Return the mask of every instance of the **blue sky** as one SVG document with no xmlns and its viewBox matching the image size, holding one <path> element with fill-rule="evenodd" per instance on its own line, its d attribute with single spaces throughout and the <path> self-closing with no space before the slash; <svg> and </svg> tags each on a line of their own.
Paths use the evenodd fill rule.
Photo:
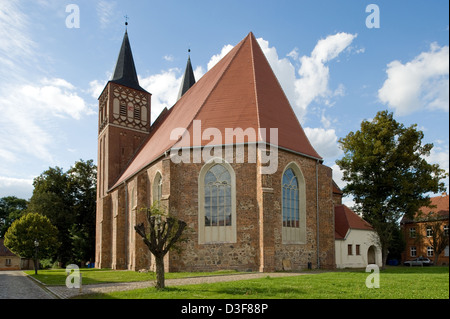
<svg viewBox="0 0 450 319">
<path fill-rule="evenodd" d="M 269 1 L 253 0 L 213 1 L 75 0 L 0 0 L 0 144 L 0 197 L 12 195 L 28 199 L 32 194 L 32 180 L 49 167 L 59 166 L 66 170 L 78 160 L 97 159 L 97 97 L 112 75 L 124 32 L 124 15 L 129 17 L 128 31 L 141 85 L 152 93 L 152 116 L 154 120 L 164 106 L 171 107 L 175 102 L 189 47 L 197 79 L 251 31 L 255 34 L 311 142 L 325 160 L 325 164 L 333 168 L 336 181 L 343 187 L 335 160 L 343 156 L 336 140 L 358 129 L 362 119 L 372 119 L 378 111 L 386 109 L 394 113 L 396 119 L 408 126 L 415 123 L 425 134 L 424 141 L 436 145 L 428 160 L 449 170 L 449 31 L 448 0 L 423 1 L 309 1 L 291 0 Z M 379 7 L 380 28 L 367 28 L 366 18 L 374 12 L 365 12 L 370 3 Z M 69 28 L 65 20 L 74 12 L 65 10 L 72 3 L 79 8 L 79 28 Z"/>
</svg>

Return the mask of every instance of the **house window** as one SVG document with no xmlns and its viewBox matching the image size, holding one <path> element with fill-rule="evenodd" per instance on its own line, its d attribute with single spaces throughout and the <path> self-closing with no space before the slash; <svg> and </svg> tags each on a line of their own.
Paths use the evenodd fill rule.
<svg viewBox="0 0 450 319">
<path fill-rule="evenodd" d="M 349 257 L 351 255 L 353 255 L 352 250 L 352 246 L 350 243 L 348 246 L 348 253 Z"/>
<path fill-rule="evenodd" d="M 199 174 L 199 244 L 212 243 L 236 243 L 236 179 L 234 171 L 230 164 L 221 159 L 215 158 L 204 165 Z"/>
<path fill-rule="evenodd" d="M 413 227 L 409 229 L 410 238 L 416 238 L 416 229 L 417 228 Z"/>
<path fill-rule="evenodd" d="M 449 225 L 445 225 L 443 227 L 445 237 L 446 236 L 448 236 Z"/>
<path fill-rule="evenodd" d="M 158 202 L 158 203 L 161 201 L 162 197 L 162 176 L 160 172 L 157 172 L 155 176 L 154 182 L 153 185 L 153 203 Z"/>
<path fill-rule="evenodd" d="M 11 266 L 11 259 L 6 259 L 6 266 Z"/>
<path fill-rule="evenodd" d="M 412 257 L 416 257 L 417 255 L 417 250 L 415 246 L 411 246 L 410 249 L 410 256 Z"/>
<path fill-rule="evenodd" d="M 360 255 L 360 245 L 356 245 L 356 255 Z"/>
<path fill-rule="evenodd" d="M 427 248 L 427 257 L 433 257 L 434 252 L 433 247 L 429 246 Z"/>
<path fill-rule="evenodd" d="M 431 226 L 427 226 L 426 229 L 426 236 L 428 237 L 432 237 L 432 228 Z"/>
<path fill-rule="evenodd" d="M 282 190 L 282 240 L 284 244 L 298 244 L 306 242 L 306 194 L 304 177 L 300 169 L 296 163 L 292 162 L 285 169 L 283 173 L 281 182 Z"/>
</svg>

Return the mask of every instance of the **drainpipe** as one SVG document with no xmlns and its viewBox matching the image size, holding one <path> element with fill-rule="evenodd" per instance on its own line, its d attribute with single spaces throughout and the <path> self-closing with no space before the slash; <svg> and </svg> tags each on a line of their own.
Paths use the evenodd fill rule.
<svg viewBox="0 0 450 319">
<path fill-rule="evenodd" d="M 316 229 L 316 234 L 317 240 L 316 238 L 317 252 L 317 268 L 320 269 L 320 261 L 319 234 L 319 193 L 318 174 L 318 170 L 319 160 L 317 160 L 316 163 L 316 217 L 317 219 L 316 224 L 317 230 Z"/>
</svg>

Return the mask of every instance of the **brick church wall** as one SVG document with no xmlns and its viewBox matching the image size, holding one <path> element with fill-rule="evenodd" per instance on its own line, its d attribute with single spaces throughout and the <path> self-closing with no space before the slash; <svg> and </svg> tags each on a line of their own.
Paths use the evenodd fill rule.
<svg viewBox="0 0 450 319">
<path fill-rule="evenodd" d="M 145 215 L 141 208 L 149 207 L 153 199 L 153 182 L 158 171 L 163 177 L 161 204 L 168 209 L 172 215 L 185 221 L 188 227 L 184 234 L 185 240 L 180 246 L 180 251 L 171 251 L 165 260 L 166 271 L 211 271 L 225 269 L 260 271 L 268 271 L 283 270 L 287 263 L 292 270 L 305 269 L 311 261 L 313 268 L 317 268 L 318 256 L 321 268 L 334 268 L 334 218 L 331 169 L 309 158 L 279 149 L 278 154 L 278 169 L 273 175 L 259 175 L 258 163 L 230 163 L 236 175 L 236 197 L 237 239 L 236 243 L 198 244 L 198 184 L 199 172 L 205 163 L 174 163 L 168 158 L 159 160 L 127 182 L 127 194 L 125 194 L 125 186 L 121 186 L 111 193 L 111 212 L 116 202 L 118 206 L 111 215 L 111 234 L 103 233 L 103 238 L 113 246 L 109 249 L 107 242 L 102 242 L 105 262 L 110 258 L 112 268 L 137 270 L 154 268 L 154 263 L 151 255 L 141 239 L 134 231 L 134 225 L 145 221 Z M 306 187 L 306 244 L 283 244 L 281 232 L 281 195 L 282 191 L 281 182 L 284 169 L 291 162 L 296 162 L 304 175 Z M 319 220 L 319 251 L 317 247 L 317 219 Z M 317 195 L 319 202 L 319 219 L 317 215 Z M 317 193 L 316 168 L 318 175 L 319 186 Z M 124 204 L 126 196 L 129 204 Z"/>
</svg>

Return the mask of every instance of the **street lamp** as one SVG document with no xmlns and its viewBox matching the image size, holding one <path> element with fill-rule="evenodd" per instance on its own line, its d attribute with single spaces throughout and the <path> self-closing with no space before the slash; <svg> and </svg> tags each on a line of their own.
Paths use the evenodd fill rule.
<svg viewBox="0 0 450 319">
<path fill-rule="evenodd" d="M 38 252 L 39 242 L 36 238 L 34 241 L 35 251 L 35 275 L 39 274 L 38 273 Z"/>
</svg>

